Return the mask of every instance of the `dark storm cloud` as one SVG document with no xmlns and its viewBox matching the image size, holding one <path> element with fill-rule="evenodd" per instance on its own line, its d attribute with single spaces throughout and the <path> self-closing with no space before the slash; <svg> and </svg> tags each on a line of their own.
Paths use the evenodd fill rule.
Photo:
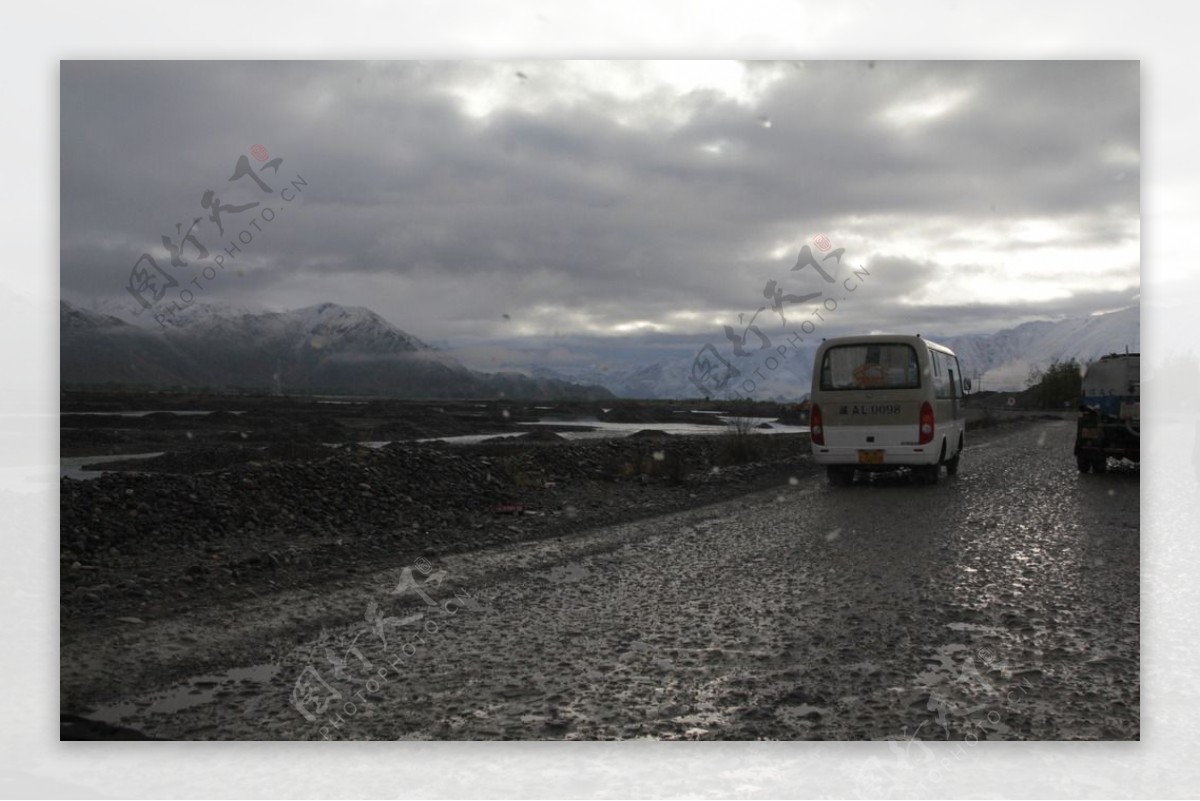
<svg viewBox="0 0 1200 801">
<path fill-rule="evenodd" d="M 480 63 L 64 63 L 62 67 L 62 285 L 64 294 L 131 302 L 122 289 L 137 256 L 196 217 L 206 217 L 200 195 L 214 188 L 225 202 L 262 202 L 280 210 L 278 219 L 238 254 L 238 270 L 211 283 L 205 300 L 296 307 L 326 300 L 368 306 L 421 337 L 446 340 L 568 330 L 584 324 L 597 331 L 641 320 L 687 336 L 703 335 L 738 313 L 755 311 L 767 279 L 790 280 L 789 291 L 810 291 L 814 274 L 789 272 L 801 244 L 823 230 L 847 249 L 846 262 L 871 267 L 871 285 L 854 302 L 877 319 L 918 320 L 940 315 L 954 326 L 1069 312 L 1106 299 L 1079 289 L 1078 264 L 1049 264 L 1043 279 L 1074 286 L 1055 301 L 1009 299 L 994 308 L 922 298 L 922 287 L 976 270 L 977 285 L 999 278 L 1003 252 L 1038 251 L 1045 243 L 1002 234 L 1015 219 L 1060 220 L 1051 241 L 1067 251 L 1136 243 L 1138 208 L 1138 71 L 1136 63 L 816 63 L 752 66 L 752 75 L 779 77 L 752 100 L 707 87 L 683 94 L 663 84 L 630 96 L 606 85 L 572 82 L 554 61 L 517 66 Z M 300 174 L 308 183 L 294 207 L 267 197 L 245 180 L 228 185 L 236 158 L 258 142 L 283 159 L 274 187 Z M 205 219 L 196 234 L 214 254 L 238 233 L 249 215 L 230 215 L 224 237 Z M 492 113 L 476 118 L 464 112 L 463 92 L 494 94 Z M 1136 283 L 1136 262 L 1117 281 Z"/>
</svg>

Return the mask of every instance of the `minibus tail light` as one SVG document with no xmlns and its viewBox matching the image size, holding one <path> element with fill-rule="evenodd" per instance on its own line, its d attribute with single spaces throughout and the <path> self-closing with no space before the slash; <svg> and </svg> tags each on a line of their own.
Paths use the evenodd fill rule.
<svg viewBox="0 0 1200 801">
<path fill-rule="evenodd" d="M 813 404 L 810 411 L 810 433 L 811 441 L 817 445 L 825 445 L 822 415 L 819 405 Z"/>
<path fill-rule="evenodd" d="M 919 420 L 919 437 L 918 444 L 927 444 L 933 440 L 935 424 L 934 412 L 931 404 L 927 401 L 921 405 Z"/>
</svg>

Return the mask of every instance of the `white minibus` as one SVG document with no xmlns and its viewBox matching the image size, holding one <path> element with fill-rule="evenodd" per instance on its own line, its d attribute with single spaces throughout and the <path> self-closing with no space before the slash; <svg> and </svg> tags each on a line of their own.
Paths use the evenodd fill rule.
<svg viewBox="0 0 1200 801">
<path fill-rule="evenodd" d="M 830 484 L 849 485 L 856 471 L 882 471 L 908 467 L 919 482 L 936 484 L 942 464 L 950 475 L 956 474 L 965 442 L 964 400 L 971 381 L 963 379 L 959 361 L 951 349 L 914 335 L 868 335 L 833 338 L 823 341 L 816 353 L 812 380 L 810 422 L 812 453 L 817 464 L 826 466 Z"/>
</svg>

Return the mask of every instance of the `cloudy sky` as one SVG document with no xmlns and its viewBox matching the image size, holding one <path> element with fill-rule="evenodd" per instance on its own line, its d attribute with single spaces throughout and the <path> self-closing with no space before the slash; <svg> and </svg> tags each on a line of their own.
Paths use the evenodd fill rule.
<svg viewBox="0 0 1200 801">
<path fill-rule="evenodd" d="M 141 308 L 125 287 L 143 252 L 177 282 L 150 311 L 187 300 L 253 309 L 291 309 L 326 301 L 371 308 L 399 327 L 483 367 L 583 363 L 620 354 L 634 361 L 695 350 L 698 342 L 726 343 L 724 325 L 742 331 L 752 318 L 770 335 L 796 328 L 823 302 L 837 305 L 821 322 L 828 334 L 880 330 L 950 334 L 994 331 L 1029 320 L 1081 316 L 1139 302 L 1140 69 L 1136 61 L 876 62 L 532 62 L 63 62 L 61 69 L 61 292 L 69 300 L 111 311 Z M 806 244 L 832 281 L 798 260 Z M 179 243 L 191 232 L 175 267 L 161 237 Z M 219 205 L 222 233 L 209 215 Z"/>
</svg>

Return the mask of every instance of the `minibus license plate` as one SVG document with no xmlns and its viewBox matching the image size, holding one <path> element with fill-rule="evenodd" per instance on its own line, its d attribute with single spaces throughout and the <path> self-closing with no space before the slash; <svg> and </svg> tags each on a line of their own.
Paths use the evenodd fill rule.
<svg viewBox="0 0 1200 801">
<path fill-rule="evenodd" d="M 884 450 L 858 450 L 858 464 L 882 464 L 884 460 Z"/>
</svg>

